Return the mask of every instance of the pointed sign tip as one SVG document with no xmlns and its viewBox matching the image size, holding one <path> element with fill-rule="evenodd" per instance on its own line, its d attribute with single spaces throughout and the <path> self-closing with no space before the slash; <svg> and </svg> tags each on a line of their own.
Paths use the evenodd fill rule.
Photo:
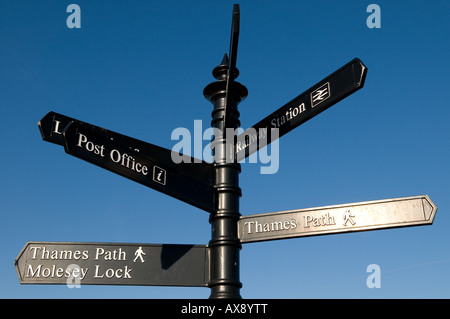
<svg viewBox="0 0 450 319">
<path fill-rule="evenodd" d="M 432 201 L 429 197 L 428 195 L 424 195 L 423 199 L 422 197 L 423 210 L 424 214 L 424 218 L 432 223 L 434 219 L 437 209 L 437 207 Z"/>
<path fill-rule="evenodd" d="M 356 77 L 359 76 L 359 78 L 355 79 L 360 87 L 362 88 L 364 86 L 367 73 L 368 69 L 366 65 L 358 58 L 356 58 L 352 60 L 352 62 L 356 62 L 356 70 L 357 74 L 355 74 Z"/>
</svg>

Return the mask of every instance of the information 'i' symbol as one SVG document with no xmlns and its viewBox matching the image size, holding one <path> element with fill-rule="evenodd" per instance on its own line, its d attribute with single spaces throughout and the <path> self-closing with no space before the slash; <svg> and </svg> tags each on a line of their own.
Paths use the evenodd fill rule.
<svg viewBox="0 0 450 319">
<path fill-rule="evenodd" d="M 153 179 L 154 181 L 163 185 L 166 185 L 166 170 L 163 169 L 157 166 L 154 166 L 153 171 Z"/>
</svg>

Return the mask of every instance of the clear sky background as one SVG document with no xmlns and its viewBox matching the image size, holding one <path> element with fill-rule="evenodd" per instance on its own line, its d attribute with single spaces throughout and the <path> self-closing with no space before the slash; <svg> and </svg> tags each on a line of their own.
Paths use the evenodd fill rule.
<svg viewBox="0 0 450 319">
<path fill-rule="evenodd" d="M 241 25 L 237 64 L 240 74 L 237 80 L 249 88 L 248 98 L 239 105 L 242 127 L 248 128 L 354 58 L 359 57 L 368 68 L 365 87 L 280 139 L 280 168 L 275 175 L 260 175 L 260 164 L 243 164 L 239 182 L 243 193 L 239 206 L 243 215 L 427 194 L 438 207 L 434 225 L 244 244 L 241 253 L 241 295 L 247 298 L 450 298 L 450 240 L 450 155 L 449 58 L 450 2 L 444 1 L 244 1 L 240 3 Z M 211 235 L 208 213 L 69 155 L 59 146 L 42 141 L 36 124 L 47 112 L 53 111 L 170 149 L 176 144 L 170 137 L 174 128 L 183 127 L 193 130 L 195 120 L 202 120 L 204 129 L 210 126 L 212 106 L 202 95 L 204 87 L 215 80 L 211 74 L 229 48 L 232 7 L 236 1 L 50 1 L 2 0 L 0 4 L 0 67 L 1 155 L 0 298 L 209 298 L 209 288 L 114 286 L 83 286 L 79 289 L 70 289 L 65 286 L 20 285 L 13 262 L 27 241 L 54 241 L 187 244 L 207 244 Z M 366 26 L 367 5 L 377 3 L 381 9 L 381 29 L 371 29 Z M 73 2 L 81 7 L 81 29 L 68 29 L 66 7 Z M 368 289 L 366 267 L 377 263 L 381 269 L 381 288 Z"/>
</svg>

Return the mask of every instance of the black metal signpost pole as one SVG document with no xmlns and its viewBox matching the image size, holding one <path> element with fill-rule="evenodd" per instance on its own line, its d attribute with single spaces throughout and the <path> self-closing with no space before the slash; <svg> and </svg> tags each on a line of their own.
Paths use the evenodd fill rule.
<svg viewBox="0 0 450 319">
<path fill-rule="evenodd" d="M 239 83 L 234 82 L 231 99 L 228 106 L 225 92 L 226 88 L 228 65 L 228 59 L 226 54 L 221 64 L 213 70 L 213 75 L 218 81 L 209 84 L 204 90 L 204 95 L 214 106 L 211 125 L 217 130 L 212 143 L 215 172 L 215 184 L 218 206 L 217 212 L 210 215 L 210 221 L 212 228 L 212 235 L 209 244 L 211 256 L 211 274 L 209 286 L 211 290 L 210 298 L 241 298 L 240 293 L 241 284 L 239 273 L 239 256 L 241 245 L 237 230 L 237 223 L 240 217 L 239 208 L 239 199 L 241 195 L 239 184 L 240 165 L 234 161 L 234 139 L 230 138 L 232 143 L 227 143 L 226 132 L 228 127 L 233 134 L 235 129 L 240 126 L 237 104 L 247 96 L 247 89 Z M 227 123 L 225 125 L 225 112 L 226 108 L 229 115 Z"/>
<path fill-rule="evenodd" d="M 217 212 L 210 214 L 210 222 L 212 229 L 212 235 L 209 243 L 211 268 L 210 277 L 211 299 L 222 298 L 232 299 L 241 298 L 240 291 L 241 285 L 239 271 L 239 255 L 241 247 L 237 225 L 240 217 L 239 208 L 239 200 L 242 194 L 239 185 L 240 164 L 235 161 L 234 143 L 235 130 L 240 126 L 239 115 L 237 104 L 247 97 L 248 92 L 244 85 L 233 81 L 239 75 L 235 66 L 239 31 L 239 6 L 234 4 L 229 57 L 225 54 L 222 64 L 213 69 L 213 75 L 218 81 L 209 84 L 204 90 L 204 95 L 213 105 L 211 126 L 216 129 L 212 147 L 215 171 L 215 177 L 214 186 L 216 190 L 218 207 Z"/>
</svg>

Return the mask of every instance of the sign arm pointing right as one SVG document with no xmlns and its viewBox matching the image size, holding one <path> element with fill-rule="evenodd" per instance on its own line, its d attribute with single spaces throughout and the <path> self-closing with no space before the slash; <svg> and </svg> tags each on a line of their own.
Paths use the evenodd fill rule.
<svg viewBox="0 0 450 319">
<path fill-rule="evenodd" d="M 364 85 L 367 72 L 367 68 L 360 59 L 356 58 L 351 61 L 292 100 L 238 136 L 236 144 L 236 161 L 239 162 L 268 144 L 292 130 L 362 88 Z M 273 129 L 279 129 L 278 135 L 271 134 Z"/>
<path fill-rule="evenodd" d="M 306 236 L 322 235 L 349 232 L 374 230 L 401 227 L 427 225 L 432 224 L 437 210 L 436 206 L 426 194 L 421 196 L 415 196 L 346 204 L 270 213 L 242 216 L 238 222 L 239 236 L 242 243 L 301 237 Z"/>
</svg>

